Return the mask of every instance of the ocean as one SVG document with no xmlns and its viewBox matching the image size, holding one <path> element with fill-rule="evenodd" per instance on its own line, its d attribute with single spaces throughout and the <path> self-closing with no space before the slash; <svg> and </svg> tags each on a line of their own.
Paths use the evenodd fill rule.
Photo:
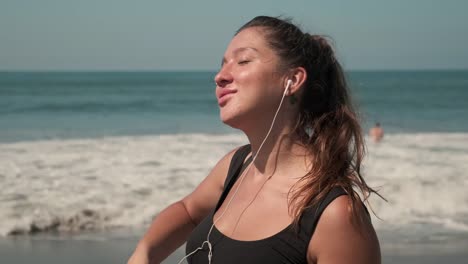
<svg viewBox="0 0 468 264">
<path fill-rule="evenodd" d="M 207 174 L 214 164 L 229 150 L 247 142 L 243 134 L 224 125 L 218 118 L 218 108 L 214 92 L 214 72 L 1 72 L 0 77 L 0 183 L 3 188 L 0 194 L 0 237 L 69 234 L 79 237 L 91 233 L 97 239 L 108 236 L 108 232 L 142 230 L 148 226 L 152 218 L 164 207 L 188 194 Z M 353 98 L 363 119 L 362 124 L 366 131 L 376 122 L 380 122 L 385 130 L 384 140 L 378 144 L 367 141 L 367 156 L 363 167 L 365 179 L 386 198 L 388 202 L 375 197 L 371 198 L 373 221 L 385 252 L 389 254 L 422 254 L 426 252 L 457 252 L 468 249 L 468 101 L 468 71 L 380 71 L 372 72 L 356 71 L 347 73 Z"/>
</svg>

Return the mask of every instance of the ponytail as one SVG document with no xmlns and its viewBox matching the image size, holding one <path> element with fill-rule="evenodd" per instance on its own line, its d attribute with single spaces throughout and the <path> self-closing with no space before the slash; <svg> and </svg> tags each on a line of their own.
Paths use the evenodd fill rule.
<svg viewBox="0 0 468 264">
<path fill-rule="evenodd" d="M 305 210 L 318 204 L 333 187 L 340 186 L 346 191 L 351 200 L 351 209 L 354 222 L 361 222 L 366 214 L 362 214 L 363 208 L 360 196 L 366 202 L 371 193 L 375 193 L 381 197 L 375 190 L 368 186 L 362 176 L 361 167 L 365 152 L 364 147 L 364 141 L 359 119 L 350 100 L 346 79 L 342 68 L 335 56 L 335 52 L 327 39 L 323 36 L 304 33 L 289 21 L 260 15 L 240 28 L 238 32 L 251 27 L 259 27 L 264 29 L 265 37 L 270 46 L 278 55 L 282 63 L 281 67 L 286 69 L 297 67 L 303 67 L 307 72 L 307 78 L 303 86 L 300 100 L 298 121 L 294 131 L 294 135 L 300 143 L 306 147 L 312 157 L 310 170 L 297 183 L 289 192 L 289 208 L 294 217 L 296 226 Z"/>
</svg>

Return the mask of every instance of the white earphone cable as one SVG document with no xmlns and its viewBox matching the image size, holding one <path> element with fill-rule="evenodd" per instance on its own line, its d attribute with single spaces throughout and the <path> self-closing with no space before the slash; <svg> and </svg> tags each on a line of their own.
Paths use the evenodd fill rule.
<svg viewBox="0 0 468 264">
<path fill-rule="evenodd" d="M 212 252 L 212 246 L 210 241 L 209 241 L 211 233 L 216 223 L 222 218 L 229 208 L 231 203 L 238 192 L 241 185 L 247 173 L 250 169 L 255 160 L 260 152 L 261 149 L 269 136 L 271 132 L 285 97 L 289 89 L 289 87 L 292 81 L 288 79 L 287 85 L 284 92 L 279 105 L 276 112 L 274 116 L 268 132 L 261 144 L 257 152 L 254 156 L 251 162 L 241 175 L 239 183 L 236 189 L 225 208 L 221 215 L 215 220 L 213 222 L 207 235 L 207 239 L 202 243 L 202 245 L 187 255 L 177 263 L 180 264 L 186 259 L 190 256 L 197 252 L 198 250 L 202 250 L 205 243 L 208 245 L 209 252 L 208 253 L 208 263 L 211 264 Z"/>
</svg>

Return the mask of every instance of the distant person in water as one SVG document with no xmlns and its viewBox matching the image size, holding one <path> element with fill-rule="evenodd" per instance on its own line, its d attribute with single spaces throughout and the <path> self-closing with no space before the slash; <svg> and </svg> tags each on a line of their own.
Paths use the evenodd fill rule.
<svg viewBox="0 0 468 264">
<path fill-rule="evenodd" d="M 374 127 L 371 128 L 369 132 L 369 135 L 373 141 L 377 143 L 381 141 L 382 140 L 384 135 L 384 131 L 379 122 L 377 122 Z"/>
</svg>

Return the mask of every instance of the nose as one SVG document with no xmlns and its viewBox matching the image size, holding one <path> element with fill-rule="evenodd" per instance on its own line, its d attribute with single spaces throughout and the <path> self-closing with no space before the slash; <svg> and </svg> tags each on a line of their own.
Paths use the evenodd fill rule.
<svg viewBox="0 0 468 264">
<path fill-rule="evenodd" d="M 223 88 L 229 84 L 232 83 L 233 79 L 232 75 L 227 68 L 228 67 L 223 66 L 220 70 L 216 75 L 214 79 L 215 82 L 218 87 Z"/>
</svg>

